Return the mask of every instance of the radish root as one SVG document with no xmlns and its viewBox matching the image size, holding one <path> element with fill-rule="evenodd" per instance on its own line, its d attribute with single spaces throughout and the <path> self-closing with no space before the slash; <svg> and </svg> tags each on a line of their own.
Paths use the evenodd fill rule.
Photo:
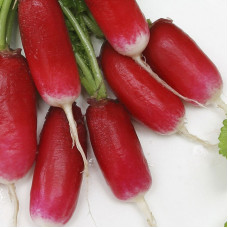
<svg viewBox="0 0 228 228">
<path fill-rule="evenodd" d="M 180 98 L 188 102 L 194 103 L 200 106 L 200 107 L 207 108 L 202 104 L 200 103 L 195 100 L 185 97 L 179 93 L 170 86 L 163 80 L 154 72 L 153 71 L 149 65 L 143 60 L 141 56 L 136 56 L 132 58 L 134 59 L 134 61 L 138 64 L 150 74 L 155 80 L 161 84 L 167 89 L 173 93 Z"/>
<path fill-rule="evenodd" d="M 87 178 L 89 174 L 88 171 L 88 162 L 84 151 L 80 143 L 78 134 L 77 129 L 77 124 L 75 120 L 74 119 L 72 110 L 72 106 L 71 104 L 67 104 L 62 107 L 67 117 L 69 123 L 71 136 L 72 138 L 72 147 L 76 146 L 80 153 L 82 157 L 84 164 L 84 172 L 86 176 Z"/>
<path fill-rule="evenodd" d="M 183 124 L 180 128 L 179 126 L 177 133 L 178 133 L 185 136 L 186 137 L 191 140 L 195 142 L 197 142 L 201 144 L 205 147 L 209 149 L 212 149 L 213 150 L 218 148 L 218 145 L 216 144 L 212 144 L 205 140 L 203 140 L 194 135 L 190 133 L 189 132 L 185 126 Z"/>
<path fill-rule="evenodd" d="M 222 97 L 219 97 L 216 102 L 217 107 L 221 108 L 225 113 L 226 115 L 227 113 L 227 104 L 225 104 L 225 102 L 220 98 Z"/>
<path fill-rule="evenodd" d="M 156 227 L 157 225 L 156 226 L 156 221 L 144 197 L 145 196 L 140 196 L 136 198 L 134 202 L 135 202 L 138 207 L 145 216 L 147 220 L 148 225 L 151 227 Z"/>
<path fill-rule="evenodd" d="M 13 221 L 13 226 L 16 227 L 17 227 L 17 220 L 19 208 L 19 204 L 18 199 L 16 193 L 16 191 L 15 184 L 9 184 L 7 185 L 8 187 L 9 195 L 12 203 L 13 203 L 14 208 Z"/>
<path fill-rule="evenodd" d="M 89 180 L 87 179 L 90 179 L 86 177 L 86 198 L 89 211 L 89 213 L 96 228 L 97 226 L 95 220 L 92 214 L 90 204 L 89 199 L 88 195 L 89 197 Z"/>
</svg>

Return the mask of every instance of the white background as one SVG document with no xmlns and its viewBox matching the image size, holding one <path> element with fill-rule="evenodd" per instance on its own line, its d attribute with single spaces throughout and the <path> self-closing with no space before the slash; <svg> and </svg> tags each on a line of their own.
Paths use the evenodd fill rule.
<svg viewBox="0 0 228 228">
<path fill-rule="evenodd" d="M 150 191 L 146 194 L 146 198 L 157 221 L 158 226 L 222 226 L 226 220 L 227 208 L 227 170 L 226 159 L 218 154 L 218 151 L 209 151 L 196 143 L 189 141 L 180 135 L 160 136 L 138 123 L 133 121 L 151 170 L 153 181 Z M 174 23 L 180 27 L 192 37 L 215 64 L 218 68 L 224 81 L 223 98 L 226 102 L 227 84 L 227 5 L 226 0 L 137 0 L 145 16 L 153 21 L 161 17 L 173 19 Z M 88 197 L 93 215 L 97 226 L 148 226 L 135 205 L 119 201 L 114 198 L 101 173 L 89 145 L 90 172 Z M 204 109 L 185 104 L 187 127 L 193 133 L 216 144 L 222 122 L 225 117 L 224 113 L 214 106 Z M 29 215 L 29 198 L 33 169 L 25 177 L 16 183 L 17 193 L 20 204 L 18 219 L 18 226 L 35 226 Z M 85 182 L 83 182 L 79 200 L 76 210 L 67 226 L 94 226 L 87 206 Z M 0 185 L 0 226 L 10 226 L 13 209 L 5 186 Z M 38 127 L 38 135 L 42 127 L 44 117 L 49 107 L 42 102 L 39 106 Z M 78 103 L 81 107 L 84 114 L 86 109 L 86 99 L 84 95 L 78 99 Z M 17 48 L 20 43 L 19 37 L 15 44 Z M 19 33 L 17 28 L 18 38 Z"/>
</svg>

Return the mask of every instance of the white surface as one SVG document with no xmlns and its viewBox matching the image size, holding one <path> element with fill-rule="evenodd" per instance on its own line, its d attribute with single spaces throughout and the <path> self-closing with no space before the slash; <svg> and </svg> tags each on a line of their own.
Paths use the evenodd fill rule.
<svg viewBox="0 0 228 228">
<path fill-rule="evenodd" d="M 134 121 L 134 125 L 149 163 L 153 181 L 152 188 L 145 196 L 157 221 L 158 226 L 174 226 L 178 227 L 191 226 L 222 226 L 226 220 L 227 208 L 227 170 L 226 159 L 219 155 L 217 151 L 208 151 L 201 146 L 177 135 L 167 136 L 160 136 L 138 123 Z M 173 19 L 175 24 L 179 26 L 193 38 L 216 65 L 221 73 L 224 83 L 223 97 L 226 101 L 227 83 L 227 57 L 226 53 L 227 47 L 227 11 L 226 0 L 137 0 L 146 17 L 153 21 L 161 17 L 168 17 Z M 90 170 L 89 185 L 89 199 L 91 210 L 97 226 L 147 226 L 146 222 L 137 209 L 133 204 L 121 202 L 115 199 L 105 181 L 98 167 L 90 146 L 89 147 Z M 216 144 L 222 122 L 225 117 L 222 111 L 211 106 L 207 109 L 197 108 L 186 104 L 186 117 L 188 129 L 193 133 Z M 33 168 L 26 177 L 16 183 L 17 193 L 20 203 L 20 208 L 18 219 L 18 226 L 35 226 L 29 215 L 29 197 Z M 84 181 L 83 183 L 79 200 L 75 213 L 67 226 L 94 226 L 87 206 Z M 13 211 L 6 187 L 0 184 L 0 226 L 10 226 Z M 41 102 L 39 106 L 38 133 L 40 132 L 48 106 Z M 80 97 L 78 103 L 85 114 L 86 107 L 85 97 Z"/>
</svg>

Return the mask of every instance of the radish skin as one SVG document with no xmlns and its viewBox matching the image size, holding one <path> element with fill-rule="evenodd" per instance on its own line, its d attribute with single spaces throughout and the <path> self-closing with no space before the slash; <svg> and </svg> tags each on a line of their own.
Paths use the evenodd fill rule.
<svg viewBox="0 0 228 228">
<path fill-rule="evenodd" d="M 86 116 L 87 124 L 94 153 L 105 178 L 113 193 L 119 200 L 134 202 L 138 205 L 136 202 L 140 202 L 144 204 L 144 212 L 150 225 L 155 225 L 155 220 L 149 208 L 144 199 L 144 195 L 150 188 L 152 181 L 149 169 L 145 158 L 143 154 L 141 146 L 128 114 L 122 105 L 112 100 L 107 99 L 103 100 L 89 102 L 92 104 L 87 108 Z"/>
<path fill-rule="evenodd" d="M 222 87 L 222 80 L 219 72 L 216 67 L 191 38 L 173 23 L 172 20 L 164 19 L 159 19 L 153 23 L 149 33 L 151 34 L 149 44 L 143 53 L 146 59 L 147 63 L 151 66 L 152 70 L 156 73 L 175 90 L 186 98 L 196 101 L 190 103 L 197 105 L 197 102 L 205 106 L 213 103 L 220 98 Z"/>
<path fill-rule="evenodd" d="M 74 101 L 78 98 L 81 89 L 78 71 L 74 55 L 69 37 L 62 12 L 57 0 L 23 0 L 19 2 L 19 9 L 18 13 L 20 30 L 22 42 L 26 57 L 28 61 L 31 72 L 38 90 L 43 99 L 51 106 L 60 107 L 64 110 L 68 119 L 73 142 L 76 146 L 81 154 L 85 165 L 85 172 L 88 176 L 88 163 L 84 152 L 79 142 L 76 123 L 73 119 L 73 116 L 71 108 Z"/>
<path fill-rule="evenodd" d="M 83 160 L 76 147 L 72 147 L 72 141 L 68 126 L 68 121 L 62 109 L 51 107 L 47 115 L 46 120 L 41 135 L 39 147 L 39 152 L 35 169 L 31 191 L 30 204 L 30 212 L 32 219 L 37 223 L 35 224 L 44 225 L 61 226 L 67 223 L 72 215 L 77 203 L 82 179 L 82 172 L 84 167 Z M 73 104 L 73 111 L 74 117 L 77 122 L 77 130 L 79 135 L 79 139 L 84 151 L 86 152 L 86 131 L 82 114 L 80 108 Z"/>
<path fill-rule="evenodd" d="M 99 26 L 103 32 L 105 36 L 114 49 L 122 55 L 126 55 L 131 57 L 140 56 L 143 51 L 146 47 L 148 43 L 149 39 L 149 30 L 147 22 L 135 0 L 114 0 L 116 1 L 110 0 L 103 1 L 101 0 L 85 0 L 86 3 Z"/>
</svg>

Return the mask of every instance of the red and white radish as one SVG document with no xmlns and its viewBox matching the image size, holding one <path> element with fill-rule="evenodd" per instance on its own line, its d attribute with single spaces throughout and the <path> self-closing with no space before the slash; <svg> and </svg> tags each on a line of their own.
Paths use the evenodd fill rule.
<svg viewBox="0 0 228 228">
<path fill-rule="evenodd" d="M 131 58 L 118 54 L 107 42 L 102 46 L 101 59 L 101 64 L 105 77 L 115 94 L 126 107 L 134 117 L 155 131 L 162 134 L 168 134 L 176 132 L 182 124 L 185 113 L 184 105 L 179 98 L 165 88 L 153 78 L 150 74 L 137 64 Z"/>
<path fill-rule="evenodd" d="M 101 65 L 105 76 L 109 84 L 116 95 L 135 118 L 156 132 L 162 134 L 171 134 L 176 132 L 182 134 L 195 141 L 197 141 L 207 147 L 215 147 L 212 145 L 206 141 L 200 139 L 189 133 L 184 124 L 185 109 L 183 104 L 179 98 L 154 78 L 149 72 L 139 65 L 132 59 L 117 53 L 107 41 L 102 47 L 101 56 Z"/>
<path fill-rule="evenodd" d="M 219 98 L 222 90 L 222 79 L 216 67 L 191 38 L 173 23 L 172 20 L 164 19 L 159 19 L 152 24 L 150 31 L 150 40 L 148 45 L 143 54 L 145 55 L 147 63 L 151 66 L 152 70 L 156 73 L 175 90 L 182 95 L 192 100 L 190 103 L 197 104 L 194 100 L 201 104 L 206 105 L 216 102 L 220 102 Z"/>
<path fill-rule="evenodd" d="M 31 191 L 30 206 L 30 213 L 32 218 L 37 224 L 45 226 L 62 226 L 70 219 L 76 206 L 80 190 L 82 179 L 82 174 L 84 167 L 82 158 L 76 147 L 72 147 L 72 142 L 67 119 L 62 109 L 51 107 L 47 115 L 46 120 L 41 133 L 39 148 L 39 152 L 35 169 Z M 79 139 L 84 151 L 86 152 L 86 130 L 80 108 L 74 104 L 72 108 L 74 117 L 77 122 L 77 130 L 79 135 Z"/>
<path fill-rule="evenodd" d="M 149 225 L 154 226 L 155 222 L 153 216 L 144 199 L 144 195 L 150 188 L 152 181 L 149 169 L 140 144 L 135 131 L 128 114 L 122 105 L 113 100 L 105 99 L 106 100 L 92 101 L 86 112 L 86 118 L 92 146 L 97 160 L 107 182 L 110 186 L 114 194 L 118 199 L 137 203 L 146 215 Z"/>
<path fill-rule="evenodd" d="M 31 167 L 34 161 L 37 148 L 36 133 L 37 124 L 36 105 L 35 88 L 31 78 L 27 64 L 24 57 L 20 53 L 20 49 L 13 51 L 9 51 L 5 50 L 0 52 L 0 104 L 1 102 L 0 111 L 0 178 L 0 183 L 7 184 L 13 184 L 27 173 Z M 14 195 L 14 186 L 10 186 L 10 192 Z M 15 212 L 18 206 L 14 196 L 15 205 Z M 14 220 L 16 226 L 16 217 Z"/>
<path fill-rule="evenodd" d="M 105 0 L 107 1 L 99 0 L 85 0 L 86 3 L 91 12 L 102 31 L 109 42 L 117 52 L 134 58 L 138 58 L 146 47 L 148 43 L 149 39 L 149 28 L 147 22 L 135 0 Z"/>
<path fill-rule="evenodd" d="M 81 89 L 77 67 L 74 55 L 62 12 L 57 0 L 23 0 L 19 2 L 19 9 L 18 13 L 20 30 L 22 42 L 26 57 L 37 88 L 41 96 L 49 105 L 62 108 L 65 112 L 69 122 L 73 143 L 75 143 L 83 158 L 85 166 L 85 170 L 87 173 L 87 160 L 79 141 L 76 129 L 76 123 L 73 118 L 72 109 L 72 104 L 80 94 L 80 89 Z"/>
</svg>

